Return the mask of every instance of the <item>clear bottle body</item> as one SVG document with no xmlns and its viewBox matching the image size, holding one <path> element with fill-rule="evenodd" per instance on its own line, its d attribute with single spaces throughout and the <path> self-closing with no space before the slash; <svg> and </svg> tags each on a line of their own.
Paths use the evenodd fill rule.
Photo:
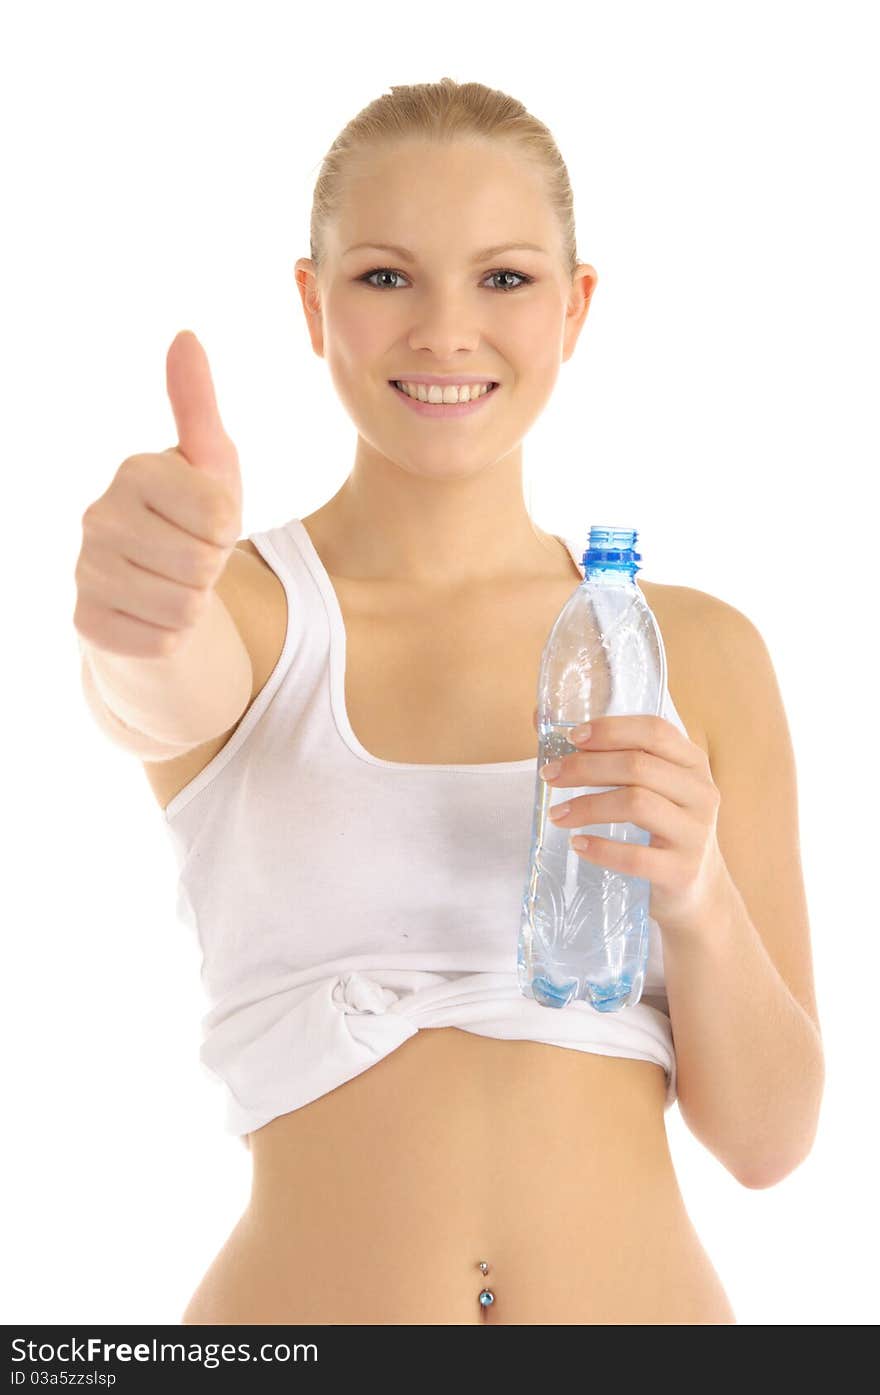
<svg viewBox="0 0 880 1395">
<path fill-rule="evenodd" d="M 649 946 L 650 882 L 603 867 L 576 853 L 568 840 L 579 831 L 622 842 L 649 845 L 650 833 L 627 821 L 559 828 L 548 817 L 548 808 L 586 794 L 597 794 L 615 786 L 553 787 L 537 775 L 534 800 L 529 868 L 522 901 L 517 960 L 519 989 L 545 1006 L 560 1008 L 575 1000 L 586 1001 L 599 1011 L 614 1012 L 638 1003 L 644 986 Z M 660 630 L 635 579 L 637 553 L 621 548 L 622 561 L 607 566 L 602 556 L 591 564 L 591 549 L 585 555 L 586 575 L 554 623 L 542 656 L 538 693 L 539 769 L 549 760 L 576 752 L 567 735 L 574 726 L 603 715 L 660 714 L 666 682 L 666 660 Z"/>
</svg>

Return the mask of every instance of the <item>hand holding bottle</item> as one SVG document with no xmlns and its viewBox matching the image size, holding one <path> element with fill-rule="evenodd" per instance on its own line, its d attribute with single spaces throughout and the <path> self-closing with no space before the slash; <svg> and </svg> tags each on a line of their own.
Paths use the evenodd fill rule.
<svg viewBox="0 0 880 1395">
<path fill-rule="evenodd" d="M 730 878 L 716 838 L 720 797 L 706 753 L 664 717 L 643 715 L 604 715 L 567 734 L 571 745 L 588 747 L 544 765 L 537 773 L 553 788 L 614 787 L 551 805 L 547 814 L 557 828 L 577 828 L 633 823 L 651 834 L 650 846 L 592 835 L 571 843 L 575 852 L 589 862 L 651 883 L 651 913 L 665 934 L 700 934 L 713 924 L 713 909 L 730 890 Z"/>
</svg>

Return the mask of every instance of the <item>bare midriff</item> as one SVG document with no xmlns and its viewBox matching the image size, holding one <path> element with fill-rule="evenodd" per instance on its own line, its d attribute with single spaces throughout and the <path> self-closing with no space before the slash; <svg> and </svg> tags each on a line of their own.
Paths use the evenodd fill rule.
<svg viewBox="0 0 880 1395">
<path fill-rule="evenodd" d="M 275 1119 L 249 1136 L 253 1166 L 251 1202 L 194 1293 L 181 1320 L 185 1324 L 730 1324 L 736 1320 L 729 1300 L 685 1210 L 669 1151 L 664 1117 L 665 1071 L 657 1064 L 522 1041 L 489 1039 L 455 1028 L 423 1029 L 371 1068 L 304 1107 Z M 491 1304 L 480 1304 L 483 1289 L 494 1295 Z"/>
<path fill-rule="evenodd" d="M 447 1026 L 421 1030 L 367 1070 L 305 1106 L 270 1121 L 249 1136 L 253 1170 L 250 1202 L 189 1301 L 181 1320 L 186 1324 L 591 1324 L 734 1323 L 732 1307 L 686 1212 L 670 1156 L 665 1125 L 665 1074 L 660 1064 L 526 1041 L 495 1039 Z M 550 626 L 580 577 L 561 540 L 548 537 L 547 575 L 478 591 L 464 603 L 344 579 L 337 574 L 325 508 L 307 519 L 309 535 L 327 561 L 346 629 L 345 707 L 365 751 L 387 761 L 455 764 L 516 760 L 534 751 L 534 677 Z M 253 590 L 227 593 L 251 654 L 255 696 L 269 676 L 283 645 L 286 607 L 280 583 L 248 542 L 255 566 Z M 664 634 L 670 689 L 690 735 L 708 752 L 698 702 L 692 701 L 677 589 L 641 583 Z M 227 735 L 184 758 L 147 767 L 156 795 L 164 805 L 221 747 Z M 494 1297 L 488 1306 L 478 1300 L 484 1288 Z"/>
</svg>

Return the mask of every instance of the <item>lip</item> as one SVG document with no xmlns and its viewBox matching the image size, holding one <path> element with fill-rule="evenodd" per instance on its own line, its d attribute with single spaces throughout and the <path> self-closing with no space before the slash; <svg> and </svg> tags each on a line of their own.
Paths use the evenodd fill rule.
<svg viewBox="0 0 880 1395">
<path fill-rule="evenodd" d="M 425 403 L 412 398 L 395 386 L 393 381 L 388 385 L 396 397 L 412 410 L 424 416 L 430 417 L 451 419 L 464 416 L 477 411 L 492 399 L 501 389 L 500 384 L 473 402 L 451 404 Z M 464 385 L 466 379 L 457 381 Z"/>
<path fill-rule="evenodd" d="M 416 372 L 411 375 L 403 372 L 397 381 L 406 381 L 428 385 L 438 385 L 442 387 L 449 385 L 487 385 L 498 381 L 485 376 L 479 376 L 463 374 L 459 376 L 426 374 Z"/>
</svg>

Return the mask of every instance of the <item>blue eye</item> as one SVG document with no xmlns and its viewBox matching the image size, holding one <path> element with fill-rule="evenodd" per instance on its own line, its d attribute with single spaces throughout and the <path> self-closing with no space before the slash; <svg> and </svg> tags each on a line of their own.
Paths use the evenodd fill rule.
<svg viewBox="0 0 880 1395">
<path fill-rule="evenodd" d="M 375 269 L 358 278 L 360 282 L 373 285 L 375 289 L 395 289 L 395 286 L 378 286 L 369 279 L 376 275 L 385 274 L 392 276 L 402 276 L 406 274 L 394 269 L 384 267 Z M 521 284 L 531 284 L 534 278 L 510 269 L 502 269 L 488 273 L 486 277 L 501 276 L 516 277 Z M 514 286 L 503 286 L 493 288 L 504 293 L 521 289 L 520 285 Z"/>
</svg>

